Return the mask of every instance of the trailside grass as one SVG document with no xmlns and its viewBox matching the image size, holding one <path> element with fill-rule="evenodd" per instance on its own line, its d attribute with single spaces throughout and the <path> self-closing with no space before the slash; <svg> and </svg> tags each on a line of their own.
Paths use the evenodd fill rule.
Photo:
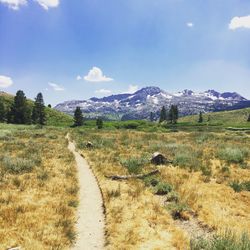
<svg viewBox="0 0 250 250">
<path fill-rule="evenodd" d="M 10 125 L 0 124 L 0 226 L 0 249 L 7 249 L 13 247 L 19 247 L 22 249 L 69 249 L 75 240 L 76 234 L 75 229 L 76 213 L 76 209 L 78 202 L 78 184 L 77 173 L 74 158 L 67 148 L 67 141 L 65 138 L 66 130 L 62 129 L 48 128 L 38 129 L 34 126 Z"/>
<path fill-rule="evenodd" d="M 209 228 L 213 234 L 223 235 L 229 228 L 238 240 L 244 233 L 250 234 L 250 192 L 245 189 L 235 191 L 232 186 L 232 182 L 246 183 L 250 182 L 250 136 L 244 132 L 221 131 L 220 133 L 208 132 L 147 132 L 132 130 L 113 130 L 107 129 L 101 130 L 86 128 L 75 129 L 72 133 L 77 143 L 78 148 L 88 160 L 98 180 L 103 193 L 106 212 L 107 249 L 190 249 L 190 233 L 181 227 L 176 222 L 195 218 L 205 227 Z M 111 175 L 122 175 L 146 173 L 154 169 L 160 169 L 160 174 L 151 179 L 137 180 L 115 181 L 105 177 Z M 150 162 L 151 155 L 156 151 L 160 152 L 173 162 L 172 164 L 157 166 L 153 166 Z M 88 140 L 94 144 L 92 148 L 85 147 Z M 192 235 L 199 234 L 193 230 Z"/>
</svg>

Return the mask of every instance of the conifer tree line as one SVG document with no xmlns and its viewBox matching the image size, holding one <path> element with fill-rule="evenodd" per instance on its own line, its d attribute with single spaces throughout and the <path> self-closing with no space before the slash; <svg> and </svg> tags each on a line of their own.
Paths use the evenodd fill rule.
<svg viewBox="0 0 250 250">
<path fill-rule="evenodd" d="M 0 98 L 0 122 L 4 122 L 16 124 L 37 124 L 44 125 L 46 124 L 46 120 L 45 107 L 42 93 L 38 93 L 33 106 L 29 104 L 24 92 L 22 90 L 18 90 L 10 107 L 5 106 L 3 98 Z"/>
<path fill-rule="evenodd" d="M 177 105 L 172 105 L 171 104 L 170 109 L 168 113 L 167 111 L 165 107 L 166 106 L 163 106 L 160 112 L 160 117 L 159 121 L 160 123 L 166 121 L 172 124 L 176 124 L 178 120 L 179 116 L 179 112 L 178 107 Z"/>
</svg>

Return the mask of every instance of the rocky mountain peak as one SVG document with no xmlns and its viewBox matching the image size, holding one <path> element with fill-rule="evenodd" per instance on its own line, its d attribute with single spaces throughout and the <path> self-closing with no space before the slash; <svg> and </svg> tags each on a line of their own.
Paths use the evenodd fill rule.
<svg viewBox="0 0 250 250">
<path fill-rule="evenodd" d="M 101 98 L 94 97 L 88 100 L 68 101 L 57 105 L 55 109 L 59 110 L 66 113 L 73 114 L 76 106 L 80 106 L 86 117 L 91 118 L 96 118 L 98 115 L 108 119 L 148 119 L 150 115 L 150 111 L 154 113 L 156 117 L 159 115 L 159 111 L 164 105 L 168 110 L 172 104 L 178 105 L 180 115 L 185 115 L 196 114 L 200 112 L 210 112 L 237 108 L 238 107 L 250 107 L 250 102 L 236 92 L 230 92 L 220 93 L 214 90 L 208 90 L 204 92 L 197 92 L 187 89 L 177 93 L 171 94 L 157 87 L 151 86 L 150 87 L 146 87 L 139 90 L 134 93 L 128 93 L 113 95 Z"/>
</svg>

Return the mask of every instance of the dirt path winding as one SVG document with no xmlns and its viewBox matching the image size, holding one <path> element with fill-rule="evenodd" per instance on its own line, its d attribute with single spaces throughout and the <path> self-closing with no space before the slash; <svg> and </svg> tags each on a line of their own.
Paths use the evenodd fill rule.
<svg viewBox="0 0 250 250">
<path fill-rule="evenodd" d="M 95 177 L 86 160 L 76 151 L 74 142 L 70 140 L 69 134 L 65 137 L 69 140 L 68 149 L 74 154 L 78 169 L 78 174 L 80 189 L 78 213 L 77 229 L 78 235 L 76 243 L 73 249 L 76 250 L 89 250 L 96 249 L 100 250 L 104 248 L 105 241 L 104 232 L 105 221 L 103 209 L 103 203 L 102 196 Z"/>
</svg>

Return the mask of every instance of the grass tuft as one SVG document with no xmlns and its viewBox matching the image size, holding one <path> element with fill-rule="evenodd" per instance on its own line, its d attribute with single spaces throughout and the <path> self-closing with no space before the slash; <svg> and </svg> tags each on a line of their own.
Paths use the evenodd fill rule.
<svg viewBox="0 0 250 250">
<path fill-rule="evenodd" d="M 223 148 L 218 151 L 217 155 L 219 159 L 227 161 L 229 163 L 243 163 L 245 158 L 248 154 L 248 150 L 247 150 L 243 148 L 229 147 L 225 147 L 227 148 Z"/>
<path fill-rule="evenodd" d="M 139 157 L 141 158 L 136 157 L 132 157 L 128 159 L 122 159 L 120 160 L 120 164 L 126 168 L 130 174 L 137 174 L 141 172 L 144 166 L 148 161 L 145 157 Z"/>
<path fill-rule="evenodd" d="M 32 160 L 23 158 L 14 158 L 9 156 L 5 156 L 2 160 L 3 166 L 6 172 L 7 172 L 11 174 L 22 174 L 32 172 L 35 166 L 35 164 Z"/>
<path fill-rule="evenodd" d="M 242 235 L 238 240 L 235 235 L 230 232 L 226 232 L 224 235 L 218 236 L 218 235 L 213 237 L 213 239 L 209 240 L 210 239 L 205 239 L 191 240 L 190 246 L 191 250 L 241 250 L 249 250 L 250 248 L 250 239 L 248 235 L 246 234 L 242 234 Z"/>
</svg>

